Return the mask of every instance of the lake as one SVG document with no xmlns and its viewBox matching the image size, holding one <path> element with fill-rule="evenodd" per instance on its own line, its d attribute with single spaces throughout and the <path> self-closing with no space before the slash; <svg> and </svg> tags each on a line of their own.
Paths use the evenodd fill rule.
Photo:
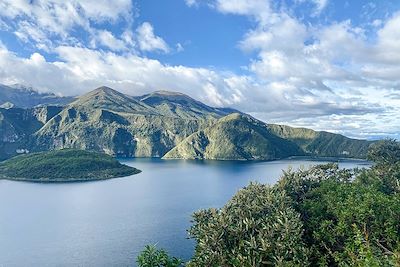
<svg viewBox="0 0 400 267">
<path fill-rule="evenodd" d="M 283 170 L 291 166 L 295 168 L 328 162 L 328 160 L 295 159 L 266 162 L 242 162 L 196 161 L 148 159 L 121 159 L 123 163 L 141 169 L 142 173 L 130 177 L 83 183 L 41 184 L 0 180 L 0 266 L 136 266 L 136 257 L 146 244 L 155 244 L 176 256 L 187 259 L 192 255 L 194 244 L 193 240 L 188 240 L 186 230 L 190 225 L 191 214 L 198 209 L 212 207 L 220 207 L 235 194 L 237 190 L 245 186 L 251 181 L 273 184 L 278 180 Z M 357 160 L 340 160 L 340 167 L 346 168 L 371 166 L 368 162 Z"/>
</svg>

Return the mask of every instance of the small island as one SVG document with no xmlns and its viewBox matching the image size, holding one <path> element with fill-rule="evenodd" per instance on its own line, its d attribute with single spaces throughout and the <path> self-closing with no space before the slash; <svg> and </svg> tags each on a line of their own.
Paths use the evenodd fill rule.
<svg viewBox="0 0 400 267">
<path fill-rule="evenodd" d="M 108 155 L 102 153 L 71 149 L 64 149 L 54 151 L 34 153 L 17 156 L 0 163 L 0 179 L 4 179 L 21 181 L 40 182 L 76 182 L 100 180 L 122 177 L 133 175 L 142 172 L 135 168 L 122 164 L 114 158 Z"/>
</svg>

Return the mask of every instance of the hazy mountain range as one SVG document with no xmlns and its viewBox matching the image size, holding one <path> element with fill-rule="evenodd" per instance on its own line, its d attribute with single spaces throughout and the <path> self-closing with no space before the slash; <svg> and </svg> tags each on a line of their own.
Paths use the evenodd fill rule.
<svg viewBox="0 0 400 267">
<path fill-rule="evenodd" d="M 52 93 L 40 93 L 32 88 L 17 84 L 12 86 L 0 85 L 0 107 L 8 108 L 12 107 L 27 108 L 31 108 L 40 105 L 65 105 L 73 101 L 74 97 L 61 97 L 56 95 Z"/>
<path fill-rule="evenodd" d="M 1 85 L 0 92 L 0 124 L 0 158 L 8 158 L 18 153 L 66 148 L 74 148 L 101 151 L 111 155 L 125 157 L 154 157 L 190 159 L 253 160 L 269 160 L 302 155 L 340 157 L 365 157 L 370 141 L 352 139 L 336 134 L 280 125 L 267 124 L 248 115 L 232 109 L 214 108 L 180 93 L 160 91 L 141 96 L 128 96 L 107 87 L 101 87 L 77 98 L 61 97 L 51 94 L 41 94 L 29 89 L 17 89 Z"/>
</svg>

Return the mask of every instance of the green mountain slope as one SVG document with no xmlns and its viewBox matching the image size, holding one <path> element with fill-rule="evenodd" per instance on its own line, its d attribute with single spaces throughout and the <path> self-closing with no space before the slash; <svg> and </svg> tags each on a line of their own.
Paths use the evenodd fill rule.
<svg viewBox="0 0 400 267">
<path fill-rule="evenodd" d="M 283 125 L 269 124 L 268 129 L 273 133 L 282 138 L 284 138 L 293 142 L 300 146 L 306 154 L 311 155 L 325 157 L 351 157 L 362 158 L 366 157 L 368 149 L 373 142 L 369 141 L 353 139 L 337 134 L 322 131 L 320 132 L 304 128 L 296 128 Z"/>
<path fill-rule="evenodd" d="M 31 149 L 29 142 L 33 133 L 40 129 L 43 125 L 45 120 L 51 115 L 49 111 L 53 107 L 39 107 L 32 109 L 22 109 L 18 108 L 4 109 L 0 108 L 0 159 L 4 159 L 12 156 L 18 153 L 23 153 Z"/>
<path fill-rule="evenodd" d="M 168 159 L 206 159 L 229 160 L 270 160 L 283 158 L 296 155 L 303 155 L 302 151 L 296 144 L 272 134 L 263 122 L 257 120 L 249 116 L 235 113 L 224 117 L 219 120 L 213 125 L 203 130 L 201 130 L 189 136 L 177 146 L 167 153 L 163 158 Z"/>
<path fill-rule="evenodd" d="M 88 111 L 101 109 L 106 110 L 125 113 L 146 114 L 160 115 L 158 111 L 142 102 L 121 93 L 115 90 L 108 87 L 103 86 L 96 89 L 84 95 L 79 97 L 67 107 L 74 108 Z"/>
<path fill-rule="evenodd" d="M 70 148 L 87 149 L 104 152 L 113 155 L 129 157 L 160 157 L 189 135 L 198 130 L 209 125 L 210 121 L 191 116 L 189 113 L 176 116 L 165 114 L 141 101 L 127 96 L 107 87 L 101 87 L 81 97 L 66 107 L 57 115 L 45 124 L 35 135 L 35 146 L 37 150 L 44 150 L 64 148 Z"/>
<path fill-rule="evenodd" d="M 174 116 L 187 119 L 197 119 L 218 118 L 225 116 L 233 112 L 232 110 L 226 109 L 220 109 L 211 107 L 204 104 L 186 95 L 179 93 L 175 92 L 161 91 L 156 91 L 156 92 L 138 97 L 136 98 L 148 105 L 153 107 L 158 110 L 162 114 L 169 116 Z"/>
</svg>

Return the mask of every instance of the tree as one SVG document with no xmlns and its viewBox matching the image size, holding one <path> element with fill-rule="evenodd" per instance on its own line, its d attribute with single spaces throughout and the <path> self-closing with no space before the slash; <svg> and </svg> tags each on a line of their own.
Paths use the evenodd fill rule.
<svg viewBox="0 0 400 267">
<path fill-rule="evenodd" d="M 175 257 L 170 257 L 166 251 L 162 249 L 157 249 L 155 245 L 147 245 L 145 248 L 137 258 L 137 262 L 140 267 L 176 267 L 183 266 L 183 261 Z"/>
<path fill-rule="evenodd" d="M 306 266 L 308 252 L 302 240 L 303 229 L 299 215 L 290 205 L 289 199 L 283 191 L 277 190 L 266 185 L 252 183 L 247 187 L 241 190 L 221 209 L 211 209 L 199 211 L 194 214 L 193 225 L 189 232 L 191 237 L 197 241 L 194 258 L 189 262 L 189 266 L 294 266 Z"/>
<path fill-rule="evenodd" d="M 400 160 L 400 143 L 393 139 L 385 139 L 387 140 L 382 140 L 375 143 L 371 145 L 367 156 L 369 160 L 373 161 L 378 164 L 383 164 L 385 165 L 398 163 Z"/>
</svg>

